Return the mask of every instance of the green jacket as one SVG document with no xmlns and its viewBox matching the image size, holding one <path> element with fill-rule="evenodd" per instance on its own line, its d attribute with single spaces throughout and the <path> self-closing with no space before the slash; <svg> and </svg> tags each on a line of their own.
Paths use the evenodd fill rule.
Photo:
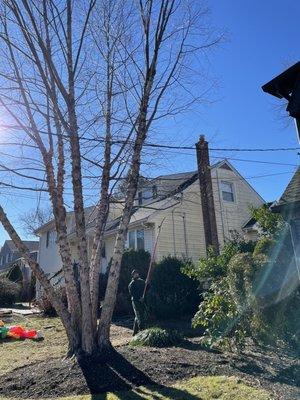
<svg viewBox="0 0 300 400">
<path fill-rule="evenodd" d="M 132 301 L 136 301 L 141 299 L 143 296 L 144 291 L 145 287 L 145 282 L 143 279 L 139 278 L 137 279 L 133 279 L 130 283 L 128 287 L 129 292 L 131 296 Z"/>
</svg>

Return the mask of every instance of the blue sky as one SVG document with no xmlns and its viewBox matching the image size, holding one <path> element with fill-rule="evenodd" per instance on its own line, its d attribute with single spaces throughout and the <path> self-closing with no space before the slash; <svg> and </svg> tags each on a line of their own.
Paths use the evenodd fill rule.
<svg viewBox="0 0 300 400">
<path fill-rule="evenodd" d="M 278 102 L 270 96 L 262 92 L 261 86 L 288 66 L 299 60 L 299 26 L 300 2 L 293 0 L 274 0 L 270 1 L 252 0 L 235 1 L 231 0 L 207 1 L 211 9 L 211 22 L 216 28 L 227 31 L 227 39 L 210 56 L 211 73 L 218 81 L 217 89 L 213 96 L 212 102 L 175 120 L 164 121 L 164 143 L 192 145 L 197 141 L 200 134 L 205 134 L 212 147 L 256 148 L 285 147 L 294 147 L 298 145 L 293 122 L 288 124 L 283 112 L 278 112 Z M 296 168 L 289 165 L 275 165 L 253 162 L 231 161 L 243 176 L 247 177 L 256 190 L 268 201 L 278 199 Z M 195 153 L 191 150 L 176 153 L 172 151 L 158 158 L 150 174 L 170 173 L 196 169 Z M 218 161 L 214 156 L 299 165 L 299 157 L 296 152 L 256 153 L 243 153 L 211 152 L 212 161 Z M 2 197 L 1 202 L 17 227 L 19 226 L 18 215 L 25 210 L 35 206 L 37 200 L 32 194 L 30 200 L 17 194 L 13 197 Z M 0 228 L 0 245 L 7 237 L 2 228 Z M 261 175 L 274 175 L 265 177 Z"/>
</svg>

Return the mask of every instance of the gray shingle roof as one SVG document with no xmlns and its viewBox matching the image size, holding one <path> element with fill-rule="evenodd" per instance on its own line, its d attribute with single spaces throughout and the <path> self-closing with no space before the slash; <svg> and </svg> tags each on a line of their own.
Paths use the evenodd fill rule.
<svg viewBox="0 0 300 400">
<path fill-rule="evenodd" d="M 298 167 L 298 168 L 282 195 L 277 205 L 283 205 L 289 203 L 300 202 L 300 167 Z"/>
<path fill-rule="evenodd" d="M 38 241 L 23 241 L 23 242 L 27 248 L 28 248 L 30 252 L 34 251 L 38 251 L 39 243 Z M 12 240 L 6 240 L 5 242 L 12 252 L 17 251 L 17 250 Z"/>
</svg>

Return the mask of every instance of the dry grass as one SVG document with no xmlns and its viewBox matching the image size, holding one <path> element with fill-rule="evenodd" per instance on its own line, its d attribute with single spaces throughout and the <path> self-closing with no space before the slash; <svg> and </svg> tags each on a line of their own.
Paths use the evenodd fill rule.
<svg viewBox="0 0 300 400">
<path fill-rule="evenodd" d="M 65 357 L 67 350 L 67 341 L 64 329 L 59 319 L 57 318 L 31 317 L 27 318 L 19 317 L 12 322 L 8 323 L 8 325 L 21 325 L 28 329 L 32 328 L 43 331 L 44 341 L 38 342 L 29 340 L 21 341 L 13 341 L 8 339 L 3 343 L 0 342 L 0 351 L 1 365 L 0 374 L 4 374 L 16 368 L 50 358 Z M 129 329 L 120 327 L 112 327 L 111 335 L 114 346 L 118 346 L 123 345 L 129 342 L 131 338 L 131 332 Z"/>
<path fill-rule="evenodd" d="M 156 387 L 143 387 L 137 388 L 131 391 L 116 393 L 110 393 L 93 396 L 90 395 L 60 398 L 56 400 L 132 400 L 141 399 L 172 400 L 170 399 L 192 400 L 196 399 L 203 400 L 210 400 L 214 399 L 227 400 L 268 400 L 272 398 L 266 391 L 255 389 L 245 384 L 235 377 L 210 376 L 208 377 L 200 377 L 194 378 L 170 387 L 164 387 L 160 389 Z M 0 344 L 1 364 L 0 374 L 4 374 L 16 368 L 50 358 L 63 357 L 66 353 L 66 337 L 61 323 L 58 318 L 51 318 L 33 317 L 13 322 L 28 328 L 42 329 L 45 340 L 41 342 L 36 342 L 28 340 L 22 341 L 6 341 Z M 112 327 L 112 337 L 114 345 L 122 345 L 130 340 L 131 331 L 126 328 L 118 327 Z M 8 400 L 8 398 L 1 398 L 0 400 Z"/>
<path fill-rule="evenodd" d="M 19 318 L 13 322 L 10 322 L 9 325 L 21 325 L 27 328 L 42 330 L 45 340 L 40 342 L 37 342 L 29 340 L 21 341 L 7 340 L 3 343 L 0 343 L 1 365 L 1 369 L 0 374 L 4 374 L 16 368 L 42 360 L 49 358 L 60 357 L 64 356 L 66 353 L 66 336 L 62 324 L 58 318 L 29 317 L 31 318 Z"/>
</svg>

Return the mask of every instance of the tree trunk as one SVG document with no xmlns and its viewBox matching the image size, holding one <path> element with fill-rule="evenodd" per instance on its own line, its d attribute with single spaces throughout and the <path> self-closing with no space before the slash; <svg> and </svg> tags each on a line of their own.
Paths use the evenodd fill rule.
<svg viewBox="0 0 300 400">
<path fill-rule="evenodd" d="M 116 300 L 122 257 L 124 251 L 124 247 L 133 205 L 137 190 L 140 167 L 141 155 L 142 146 L 145 140 L 147 131 L 146 126 L 146 121 L 148 102 L 148 92 L 145 93 L 141 109 L 137 132 L 137 136 L 134 147 L 134 150 L 131 162 L 131 166 L 123 213 L 118 230 L 113 253 L 112 261 L 109 273 L 108 282 L 105 294 L 105 297 L 102 309 L 98 332 L 98 343 L 100 348 L 107 348 L 110 344 L 109 338 L 110 334 L 110 327 Z M 146 85 L 146 89 L 151 90 L 151 85 Z"/>
<path fill-rule="evenodd" d="M 60 298 L 55 291 L 53 287 L 50 283 L 44 272 L 40 266 L 35 260 L 31 258 L 30 253 L 28 249 L 23 243 L 21 239 L 11 224 L 6 215 L 2 207 L 0 205 L 0 219 L 1 223 L 13 242 L 16 247 L 25 261 L 30 267 L 35 276 L 39 281 L 42 285 L 49 299 L 53 305 L 61 319 L 66 331 L 68 339 L 69 345 L 69 354 L 75 354 L 79 350 L 80 346 L 80 339 L 77 334 L 72 325 L 71 318 L 70 314 Z"/>
</svg>

